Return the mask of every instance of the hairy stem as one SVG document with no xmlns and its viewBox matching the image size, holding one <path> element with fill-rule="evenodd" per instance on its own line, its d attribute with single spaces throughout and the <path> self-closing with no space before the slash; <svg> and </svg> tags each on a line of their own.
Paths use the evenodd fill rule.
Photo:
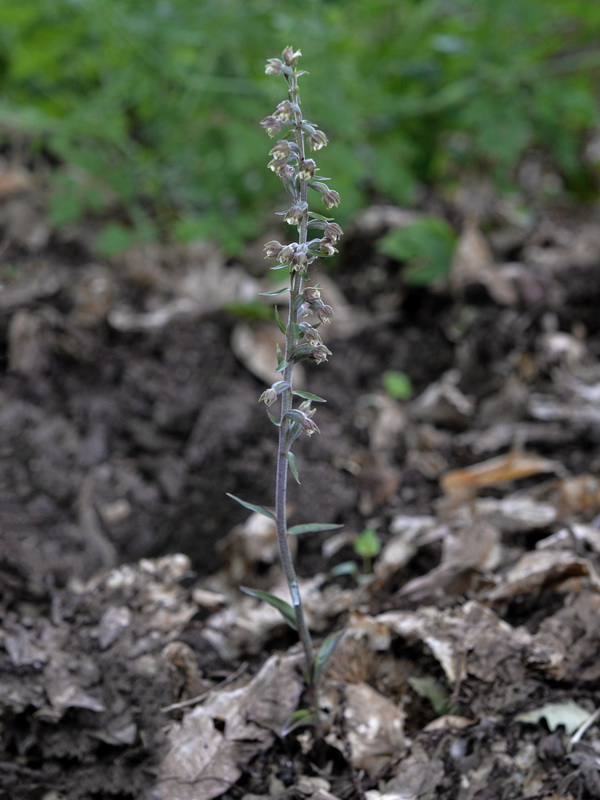
<svg viewBox="0 0 600 800">
<path fill-rule="evenodd" d="M 291 446 L 290 435 L 290 419 L 286 416 L 292 408 L 293 400 L 293 376 L 294 366 L 293 353 L 298 341 L 296 333 L 298 317 L 298 299 L 302 291 L 302 275 L 290 269 L 290 296 L 286 332 L 285 355 L 286 366 L 282 377 L 289 387 L 281 394 L 281 411 L 276 471 L 275 512 L 278 544 L 281 563 L 289 588 L 299 636 L 304 650 L 306 661 L 307 682 L 311 693 L 314 688 L 312 678 L 313 650 L 312 640 L 306 621 L 295 569 L 288 539 L 286 506 L 288 474 L 288 455 Z M 300 114 L 295 126 L 296 139 L 301 158 L 304 158 L 305 147 Z M 290 101 L 297 105 L 299 101 L 297 79 L 294 74 L 288 81 Z M 305 214 L 299 230 L 299 245 L 307 243 L 307 218 Z M 307 182 L 301 179 L 299 201 L 306 201 L 307 193 Z"/>
</svg>

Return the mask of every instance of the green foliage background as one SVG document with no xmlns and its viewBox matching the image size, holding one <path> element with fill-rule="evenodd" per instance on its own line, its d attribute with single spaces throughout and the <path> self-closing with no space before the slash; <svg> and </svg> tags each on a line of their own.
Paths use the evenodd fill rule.
<svg viewBox="0 0 600 800">
<path fill-rule="evenodd" d="M 282 97 L 282 81 L 264 76 L 264 62 L 290 44 L 303 50 L 305 113 L 327 132 L 334 145 L 320 154 L 319 163 L 343 198 L 341 222 L 374 196 L 400 203 L 413 203 L 424 185 L 451 184 L 465 167 L 487 171 L 504 191 L 513 188 L 515 166 L 528 148 L 538 147 L 560 171 L 570 192 L 588 198 L 596 186 L 579 158 L 587 133 L 599 124 L 600 4 L 581 0 L 266 0 L 31 0 L 0 5 L 0 143 L 23 141 L 52 155 L 58 165 L 53 180 L 53 217 L 58 225 L 92 212 L 111 219 L 100 243 L 109 252 L 138 239 L 172 236 L 183 239 L 211 236 L 232 250 L 262 229 L 277 201 L 278 185 L 265 167 L 269 142 L 258 124 Z M 122 209 L 119 225 L 108 212 L 117 199 Z"/>
</svg>

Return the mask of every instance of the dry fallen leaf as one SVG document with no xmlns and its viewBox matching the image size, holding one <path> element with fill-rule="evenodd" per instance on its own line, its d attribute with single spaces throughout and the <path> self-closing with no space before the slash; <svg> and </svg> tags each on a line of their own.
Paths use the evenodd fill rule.
<svg viewBox="0 0 600 800">
<path fill-rule="evenodd" d="M 441 486 L 446 494 L 453 496 L 457 499 L 474 495 L 479 489 L 494 486 L 523 478 L 546 473 L 554 473 L 562 471 L 562 465 L 558 462 L 535 455 L 517 452 L 510 452 L 502 456 L 484 461 L 463 469 L 459 469 L 448 472 L 441 478 Z"/>
<path fill-rule="evenodd" d="M 204 704 L 196 707 L 187 713 L 181 722 L 173 722 L 169 727 L 167 751 L 162 761 L 160 777 L 150 797 L 154 800 L 209 800 L 224 793 L 229 786 L 237 781 L 246 765 L 272 744 L 297 706 L 302 690 L 302 682 L 299 667 L 300 660 L 297 655 L 271 656 L 253 679 L 244 686 L 227 690 L 215 691 Z"/>
<path fill-rule="evenodd" d="M 365 683 L 360 682 L 343 685 L 341 702 L 344 719 L 343 732 L 350 748 L 350 758 L 354 768 L 364 770 L 372 777 L 391 762 L 398 759 L 405 744 L 404 729 L 405 714 L 396 704 Z M 334 728 L 326 738 L 330 744 L 345 752 L 344 742 Z"/>
</svg>

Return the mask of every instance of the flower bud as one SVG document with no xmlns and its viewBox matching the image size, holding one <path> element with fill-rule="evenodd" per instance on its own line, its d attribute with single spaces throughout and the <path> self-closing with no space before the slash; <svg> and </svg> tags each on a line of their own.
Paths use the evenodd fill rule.
<svg viewBox="0 0 600 800">
<path fill-rule="evenodd" d="M 338 206 L 340 202 L 340 197 L 339 193 L 334 190 L 329 189 L 322 195 L 322 199 L 327 208 L 330 209 L 335 206 Z"/>
<path fill-rule="evenodd" d="M 267 116 L 260 123 L 270 137 L 272 137 L 276 135 L 280 132 L 282 125 L 281 121 L 274 116 Z"/>
<path fill-rule="evenodd" d="M 328 139 L 324 132 L 320 130 L 314 129 L 308 134 L 308 142 L 310 146 L 313 150 L 318 151 L 328 144 Z"/>
<path fill-rule="evenodd" d="M 314 159 L 304 159 L 299 166 L 298 173 L 298 177 L 302 180 L 309 180 L 313 178 L 315 173 L 316 165 Z"/>
<path fill-rule="evenodd" d="M 276 58 L 271 58 L 267 60 L 265 68 L 265 73 L 268 75 L 281 75 L 284 69 L 284 64 L 280 59 Z"/>
<path fill-rule="evenodd" d="M 329 324 L 332 321 L 334 313 L 332 307 L 328 305 L 324 304 L 319 308 L 317 310 L 317 315 L 321 323 Z"/>
<path fill-rule="evenodd" d="M 283 245 L 275 240 L 267 242 L 264 246 L 265 258 L 269 259 L 274 258 L 279 258 L 280 254 L 283 249 Z"/>
<path fill-rule="evenodd" d="M 320 300 L 320 290 L 316 287 L 306 287 L 303 291 L 303 295 L 304 299 L 309 305 L 315 301 Z"/>
<path fill-rule="evenodd" d="M 282 57 L 286 65 L 291 66 L 296 66 L 298 59 L 302 54 L 300 50 L 294 51 L 292 47 L 290 45 L 284 49 L 282 53 Z"/>
</svg>

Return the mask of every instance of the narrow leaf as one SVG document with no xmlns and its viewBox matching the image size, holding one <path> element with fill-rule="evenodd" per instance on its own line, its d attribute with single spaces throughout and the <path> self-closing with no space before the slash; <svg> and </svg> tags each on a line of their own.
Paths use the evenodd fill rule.
<svg viewBox="0 0 600 800">
<path fill-rule="evenodd" d="M 274 311 L 276 321 L 281 331 L 285 336 L 286 333 L 286 327 L 282 320 L 278 311 L 277 306 L 275 306 Z"/>
<path fill-rule="evenodd" d="M 296 620 L 293 607 L 285 601 L 275 596 L 261 590 L 253 589 L 244 586 L 240 586 L 241 591 L 258 599 L 262 600 L 280 612 L 285 621 L 292 629 L 297 630 Z"/>
<path fill-rule="evenodd" d="M 268 417 L 271 422 L 277 427 L 280 427 L 280 423 L 278 419 L 270 412 L 267 412 Z"/>
<path fill-rule="evenodd" d="M 297 483 L 300 484 L 299 476 L 296 457 L 293 453 L 288 451 L 286 454 L 286 457 L 288 461 L 290 469 Z"/>
<path fill-rule="evenodd" d="M 343 631 L 338 631 L 331 634 L 325 638 L 315 655 L 313 661 L 313 683 L 318 684 L 324 669 L 327 663 L 343 634 Z"/>
<path fill-rule="evenodd" d="M 230 493 L 226 493 L 226 495 L 245 508 L 254 512 L 259 513 L 270 519 L 274 520 L 275 518 L 274 514 L 263 506 L 259 506 L 245 501 Z"/>
<path fill-rule="evenodd" d="M 277 296 L 286 292 L 289 291 L 289 287 L 284 287 L 284 288 L 267 292 L 265 292 L 259 293 L 259 296 Z"/>
<path fill-rule="evenodd" d="M 285 264 L 280 264 L 270 267 L 270 269 L 275 271 L 276 270 L 289 269 L 289 265 Z"/>
<path fill-rule="evenodd" d="M 284 372 L 288 365 L 288 362 L 284 359 L 282 359 L 278 364 L 278 365 L 275 371 L 278 372 Z"/>
<path fill-rule="evenodd" d="M 330 571 L 330 576 L 336 577 L 346 575 L 350 575 L 357 580 L 359 579 L 359 569 L 355 561 L 346 561 L 334 566 Z"/>
<path fill-rule="evenodd" d="M 302 726 L 315 724 L 315 717 L 313 712 L 307 709 L 301 709 L 296 711 L 290 716 L 281 733 L 282 737 L 286 736 L 294 730 Z"/>
<path fill-rule="evenodd" d="M 327 217 L 319 213 L 313 211 L 309 211 L 309 216 L 311 219 L 320 220 L 325 222 L 329 222 L 333 220 L 333 217 Z"/>
<path fill-rule="evenodd" d="M 293 535 L 298 535 L 304 533 L 324 531 L 333 530 L 344 526 L 340 524 L 314 523 L 308 523 L 293 526 L 288 529 L 288 534 Z"/>
<path fill-rule="evenodd" d="M 304 421 L 305 415 L 300 410 L 296 409 L 291 409 L 290 411 L 286 412 L 285 417 L 300 424 Z"/>
<path fill-rule="evenodd" d="M 313 402 L 322 402 L 324 403 L 328 401 L 316 395 L 309 392 L 303 391 L 297 391 L 296 389 L 293 393 L 294 395 Z"/>
</svg>

